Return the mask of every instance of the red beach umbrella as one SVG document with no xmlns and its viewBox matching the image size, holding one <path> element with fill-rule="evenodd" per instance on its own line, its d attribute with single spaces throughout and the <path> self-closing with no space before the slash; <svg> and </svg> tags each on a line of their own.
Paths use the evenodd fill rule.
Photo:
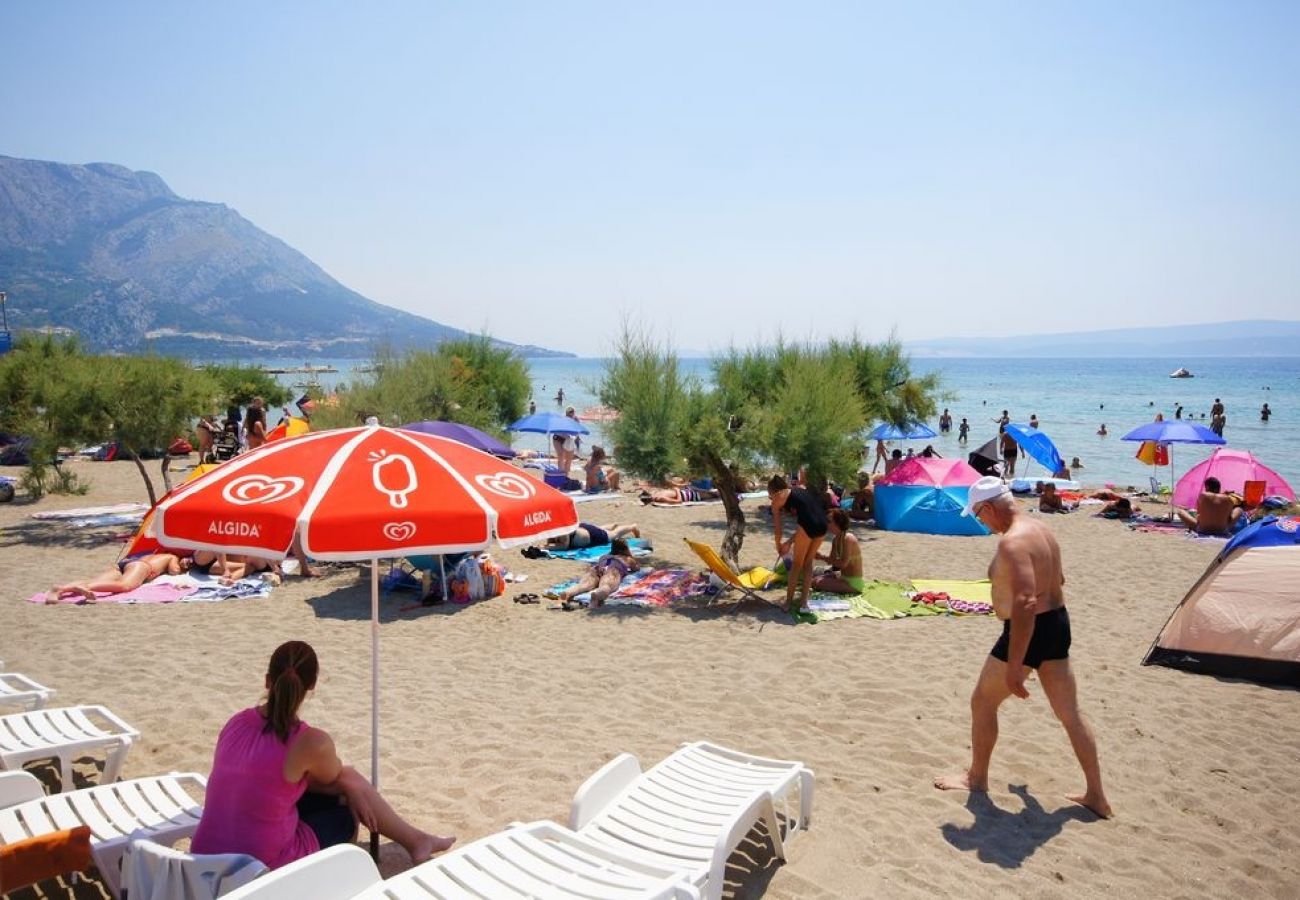
<svg viewBox="0 0 1300 900">
<path fill-rule="evenodd" d="M 372 560 L 372 781 L 378 787 L 378 562 L 380 558 L 483 550 L 494 542 L 507 548 L 571 532 L 579 521 L 572 499 L 495 457 L 445 438 L 403 430 L 370 426 L 312 433 L 258 447 L 179 488 L 158 504 L 154 519 L 159 542 L 166 546 L 241 553 L 278 559 L 288 555 L 296 532 L 307 556 L 338 561 Z"/>
</svg>

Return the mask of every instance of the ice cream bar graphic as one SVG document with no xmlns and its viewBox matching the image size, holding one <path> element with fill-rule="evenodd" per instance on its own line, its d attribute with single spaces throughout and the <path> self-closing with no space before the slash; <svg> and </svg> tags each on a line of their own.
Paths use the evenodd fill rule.
<svg viewBox="0 0 1300 900">
<path fill-rule="evenodd" d="M 374 464 L 372 470 L 372 480 L 376 490 L 387 495 L 391 506 L 398 509 L 408 507 L 408 494 L 414 491 L 419 485 L 414 467 L 409 458 L 399 453 L 386 456 Z"/>
</svg>

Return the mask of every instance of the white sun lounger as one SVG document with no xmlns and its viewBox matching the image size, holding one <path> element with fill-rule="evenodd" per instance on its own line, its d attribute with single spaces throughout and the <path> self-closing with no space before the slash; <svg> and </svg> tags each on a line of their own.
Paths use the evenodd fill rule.
<svg viewBox="0 0 1300 900">
<path fill-rule="evenodd" d="M 224 900 L 287 900 L 310 897 L 314 900 L 562 900 L 691 900 L 700 896 L 678 870 L 628 859 L 551 822 L 539 822 L 513 827 L 460 847 L 383 882 L 368 855 L 354 844 L 335 847 L 294 862 L 226 896 Z"/>
<path fill-rule="evenodd" d="M 705 898 L 719 898 L 724 885 L 727 859 L 758 821 L 764 821 L 777 858 L 785 858 L 784 841 L 809 826 L 814 788 L 814 774 L 800 763 L 757 757 L 704 742 L 689 743 L 643 774 L 634 755 L 621 754 L 588 779 L 574 796 L 569 825 L 577 833 L 619 854 L 683 871 Z M 791 812 L 791 799 L 796 787 L 800 796 L 796 814 Z M 784 815 L 777 816 L 778 803 Z"/>
<path fill-rule="evenodd" d="M 106 762 L 102 780 L 106 783 L 116 780 L 122 763 L 134 739 L 139 738 L 139 732 L 102 706 L 78 706 L 37 710 L 0 716 L 0 769 L 19 768 L 31 760 L 57 758 L 60 764 L 62 790 L 70 790 L 72 785 L 71 765 L 74 755 L 103 750 L 106 754 Z M 103 720 L 107 726 L 97 725 L 93 719 Z"/>
<path fill-rule="evenodd" d="M 32 709 L 40 709 L 56 691 L 37 683 L 26 676 L 18 673 L 0 673 L 0 704 L 23 704 Z"/>
<path fill-rule="evenodd" d="M 203 807 L 195 795 L 206 787 L 206 778 L 195 773 L 178 773 L 130 780 L 46 796 L 39 780 L 26 772 L 0 773 L 0 843 L 6 844 L 80 825 L 90 826 L 92 851 L 97 868 L 114 897 L 120 895 L 120 861 L 132 836 L 144 836 L 167 845 L 194 834 Z"/>
</svg>

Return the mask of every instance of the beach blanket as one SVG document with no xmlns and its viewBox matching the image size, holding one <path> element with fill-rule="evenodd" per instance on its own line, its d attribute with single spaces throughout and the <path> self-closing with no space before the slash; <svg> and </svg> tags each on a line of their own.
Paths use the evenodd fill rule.
<svg viewBox="0 0 1300 900">
<path fill-rule="evenodd" d="M 33 513 L 32 518 L 44 521 L 55 521 L 77 528 L 122 525 L 138 525 L 150 507 L 142 503 L 124 503 L 111 506 L 78 508 L 74 509 Z"/>
<path fill-rule="evenodd" d="M 594 561 L 611 552 L 611 544 L 606 543 L 582 548 L 546 551 L 551 558 L 585 561 L 589 562 Z M 632 538 L 627 540 L 628 545 L 634 557 L 645 557 L 651 555 L 651 549 L 647 540 L 640 538 Z"/>
<path fill-rule="evenodd" d="M 849 618 L 872 618 L 884 620 L 947 615 L 991 615 L 991 583 L 987 581 L 923 580 L 908 582 L 869 581 L 860 595 L 839 595 L 815 592 L 809 596 L 806 615 L 800 617 L 800 621 L 823 622 Z"/>
<path fill-rule="evenodd" d="M 647 569 L 631 573 L 624 578 L 619 587 L 605 602 L 609 606 L 626 605 L 649 607 L 663 607 L 680 600 L 707 595 L 713 591 L 707 578 L 696 574 L 686 569 Z M 570 579 L 553 586 L 545 592 L 547 597 L 557 598 L 564 591 L 577 584 L 580 579 Z M 574 598 L 575 602 L 585 606 L 590 604 L 590 591 Z"/>
<path fill-rule="evenodd" d="M 1191 530 L 1181 521 L 1169 522 L 1161 520 L 1148 518 L 1135 518 L 1127 523 L 1130 530 L 1143 533 L 1155 533 L 1180 534 L 1190 539 L 1202 541 L 1221 542 L 1226 542 L 1230 537 L 1222 535 L 1201 535 Z"/>
<path fill-rule="evenodd" d="M 162 575 L 132 591 L 116 594 L 96 593 L 96 603 L 137 604 L 155 604 L 181 602 L 211 602 L 234 599 L 250 599 L 268 597 L 271 591 L 271 585 L 261 578 L 255 576 L 243 579 L 231 585 L 222 585 L 218 579 L 212 576 L 182 574 L 174 576 Z M 75 596 L 61 598 L 59 603 L 63 605 L 88 605 L 88 601 Z M 44 604 L 46 600 L 46 593 L 40 593 L 28 598 L 28 602 Z"/>
<path fill-rule="evenodd" d="M 953 580 L 931 579 L 912 579 L 912 585 L 917 592 L 945 593 L 954 599 L 988 604 L 992 603 L 991 580 Z"/>
</svg>

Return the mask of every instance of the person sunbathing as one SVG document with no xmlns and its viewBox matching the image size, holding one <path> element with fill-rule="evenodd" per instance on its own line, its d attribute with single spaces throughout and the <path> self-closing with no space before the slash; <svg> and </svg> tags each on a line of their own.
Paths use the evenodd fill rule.
<svg viewBox="0 0 1300 900">
<path fill-rule="evenodd" d="M 45 603 L 57 604 L 66 596 L 79 596 L 84 603 L 96 603 L 96 593 L 115 595 L 129 592 L 164 574 L 179 575 L 188 568 L 188 562 L 171 553 L 157 553 L 147 555 L 124 558 L 113 567 L 88 580 L 52 587 L 47 593 Z"/>
<path fill-rule="evenodd" d="M 843 594 L 861 594 L 865 587 L 860 543 L 855 535 L 849 530 L 850 518 L 844 510 L 838 509 L 830 511 L 828 529 L 832 537 L 832 542 L 829 555 L 817 554 L 815 558 L 829 563 L 833 571 L 816 577 L 812 582 L 814 590 Z"/>
<path fill-rule="evenodd" d="M 1078 504 L 1067 504 L 1057 491 L 1054 482 L 1039 482 L 1042 486 L 1039 501 L 1039 511 L 1046 513 L 1066 513 L 1075 508 Z"/>
<path fill-rule="evenodd" d="M 611 542 L 611 552 L 596 561 L 576 584 L 556 595 L 564 609 L 573 609 L 576 604 L 576 596 L 591 592 L 590 608 L 601 607 L 605 600 L 618 589 L 624 577 L 640 568 L 639 562 L 634 558 L 626 541 L 622 539 L 616 539 Z"/>
<path fill-rule="evenodd" d="M 1199 534 L 1219 536 L 1228 535 L 1245 513 L 1229 495 L 1221 493 L 1221 483 L 1216 477 L 1205 478 L 1204 489 L 1197 499 L 1197 507 L 1195 512 L 1175 507 L 1174 512 L 1185 525 Z"/>
<path fill-rule="evenodd" d="M 590 523 L 580 522 L 575 530 L 567 534 L 551 538 L 546 541 L 546 548 L 559 550 L 578 549 L 609 544 L 614 540 L 630 537 L 641 538 L 639 526 L 634 523 L 621 524 L 616 522 L 603 527 Z"/>
<path fill-rule="evenodd" d="M 1120 496 L 1104 506 L 1099 515 L 1105 518 L 1126 520 L 1132 518 L 1134 514 L 1140 511 L 1140 506 L 1134 505 L 1129 498 Z"/>
<path fill-rule="evenodd" d="M 852 493 L 852 505 L 848 512 L 849 518 L 855 521 L 866 521 L 874 518 L 874 491 L 870 474 L 861 471 L 858 475 L 858 489 Z"/>
<path fill-rule="evenodd" d="M 303 641 L 288 641 L 274 650 L 265 675 L 265 700 L 237 713 L 226 722 L 217 739 L 203 812 L 190 846 L 194 854 L 249 853 L 273 870 L 327 847 L 355 841 L 359 823 L 401 845 L 416 865 L 449 848 L 456 838 L 431 835 L 404 821 L 363 775 L 341 762 L 330 734 L 306 724 L 298 717 L 302 704 L 316 687 L 320 664 L 312 647 Z"/>
<path fill-rule="evenodd" d="M 603 464 L 608 456 L 602 446 L 596 444 L 592 449 L 591 455 L 584 468 L 586 474 L 584 491 L 590 494 L 606 492 L 619 490 L 620 473 L 612 468 L 606 468 Z"/>
<path fill-rule="evenodd" d="M 683 485 L 664 488 L 650 489 L 643 490 L 640 495 L 640 499 L 643 504 L 679 504 L 721 499 L 721 492 L 714 488 L 701 488 L 690 485 Z"/>
</svg>

